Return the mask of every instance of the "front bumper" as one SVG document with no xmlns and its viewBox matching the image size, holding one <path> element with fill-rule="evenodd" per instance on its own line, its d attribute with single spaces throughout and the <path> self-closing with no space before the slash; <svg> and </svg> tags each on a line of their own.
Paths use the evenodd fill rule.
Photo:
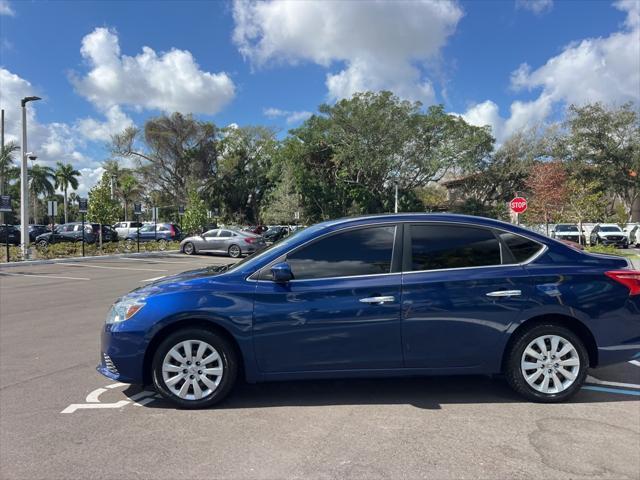
<svg viewBox="0 0 640 480">
<path fill-rule="evenodd" d="M 101 333 L 101 345 L 100 362 L 96 369 L 101 374 L 111 379 L 125 383 L 140 384 L 144 382 L 144 365 L 145 353 L 148 343 L 144 332 L 124 331 L 121 324 L 105 325 Z"/>
<path fill-rule="evenodd" d="M 628 241 L 626 238 L 620 239 L 616 239 L 600 238 L 600 242 L 602 245 L 609 246 L 626 247 L 628 246 Z"/>
</svg>

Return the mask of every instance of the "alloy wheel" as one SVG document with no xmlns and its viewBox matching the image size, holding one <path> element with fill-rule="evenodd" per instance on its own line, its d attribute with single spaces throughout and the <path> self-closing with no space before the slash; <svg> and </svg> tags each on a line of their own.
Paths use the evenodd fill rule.
<svg viewBox="0 0 640 480">
<path fill-rule="evenodd" d="M 544 335 L 536 338 L 528 344 L 521 357 L 521 371 L 527 384 L 535 390 L 544 394 L 555 394 L 563 392 L 572 385 L 578 376 L 580 368 L 580 358 L 574 345 L 562 336 L 556 335 Z"/>
<path fill-rule="evenodd" d="M 222 360 L 217 350 L 208 343 L 201 340 L 184 340 L 172 347 L 165 356 L 162 365 L 162 376 L 167 389 L 183 400 L 200 400 L 209 396 L 217 389 L 222 379 L 224 371 Z"/>
</svg>

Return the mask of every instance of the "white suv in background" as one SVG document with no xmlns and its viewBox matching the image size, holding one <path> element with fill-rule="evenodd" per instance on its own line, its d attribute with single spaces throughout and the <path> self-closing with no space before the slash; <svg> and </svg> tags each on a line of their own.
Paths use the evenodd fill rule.
<svg viewBox="0 0 640 480">
<path fill-rule="evenodd" d="M 137 229 L 142 226 L 142 222 L 130 221 L 125 221 L 114 224 L 113 227 L 118 233 L 118 238 L 122 239 L 126 238 L 130 234 L 136 233 Z"/>
<path fill-rule="evenodd" d="M 590 239 L 590 245 L 611 245 L 624 248 L 628 248 L 629 244 L 629 240 L 626 233 L 622 229 L 621 227 L 615 224 L 597 224 L 591 232 Z"/>
</svg>

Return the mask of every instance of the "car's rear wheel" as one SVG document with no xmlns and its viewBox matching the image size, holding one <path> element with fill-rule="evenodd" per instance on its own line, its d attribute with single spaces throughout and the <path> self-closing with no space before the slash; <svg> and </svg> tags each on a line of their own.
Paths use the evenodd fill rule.
<svg viewBox="0 0 640 480">
<path fill-rule="evenodd" d="M 228 250 L 228 253 L 230 257 L 234 258 L 238 258 L 241 254 L 241 250 L 239 246 L 237 245 L 231 245 Z"/>
<path fill-rule="evenodd" d="M 178 331 L 168 336 L 159 346 L 154 355 L 152 365 L 152 377 L 155 388 L 163 397 L 183 408 L 206 408 L 219 402 L 226 397 L 234 385 L 237 374 L 237 356 L 235 350 L 226 338 L 207 330 L 193 328 Z"/>
<path fill-rule="evenodd" d="M 188 255 L 191 255 L 195 253 L 195 247 L 193 243 L 189 242 L 187 242 L 183 247 L 183 252 Z"/>
<path fill-rule="evenodd" d="M 581 339 L 567 328 L 552 324 L 539 324 L 520 333 L 513 343 L 506 358 L 505 371 L 507 380 L 512 388 L 527 399 L 538 402 L 553 403 L 566 400 L 576 393 L 581 387 L 586 377 L 589 364 L 589 359 L 587 351 Z"/>
<path fill-rule="evenodd" d="M 47 241 L 45 240 L 41 240 L 37 242 L 37 246 L 41 248 L 42 249 L 46 249 L 48 246 L 49 245 Z"/>
</svg>

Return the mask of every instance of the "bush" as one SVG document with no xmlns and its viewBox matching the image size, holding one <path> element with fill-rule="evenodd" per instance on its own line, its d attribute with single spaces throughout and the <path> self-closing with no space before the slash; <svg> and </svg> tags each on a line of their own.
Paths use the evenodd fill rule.
<svg viewBox="0 0 640 480">
<path fill-rule="evenodd" d="M 78 257 L 82 256 L 82 246 L 81 242 L 67 242 L 52 244 L 44 248 L 35 245 L 31 245 L 32 254 L 31 259 L 49 259 Z M 128 253 L 137 253 L 137 244 L 134 242 L 130 249 L 124 241 L 118 242 L 104 242 L 101 249 L 98 243 L 92 244 L 85 244 L 85 257 Z M 147 252 L 179 250 L 179 242 L 167 242 L 164 249 L 159 248 L 163 245 L 156 242 L 140 242 L 140 252 Z M 10 261 L 22 261 L 22 253 L 19 247 L 10 246 Z M 6 249 L 2 243 L 2 252 L 0 256 L 3 262 L 6 262 Z"/>
<path fill-rule="evenodd" d="M 633 256 L 637 255 L 633 252 L 625 249 L 619 249 L 615 247 L 610 245 L 606 246 L 602 245 L 596 245 L 590 246 L 585 248 L 585 251 L 592 253 L 599 253 L 612 255 L 623 256 Z"/>
</svg>

